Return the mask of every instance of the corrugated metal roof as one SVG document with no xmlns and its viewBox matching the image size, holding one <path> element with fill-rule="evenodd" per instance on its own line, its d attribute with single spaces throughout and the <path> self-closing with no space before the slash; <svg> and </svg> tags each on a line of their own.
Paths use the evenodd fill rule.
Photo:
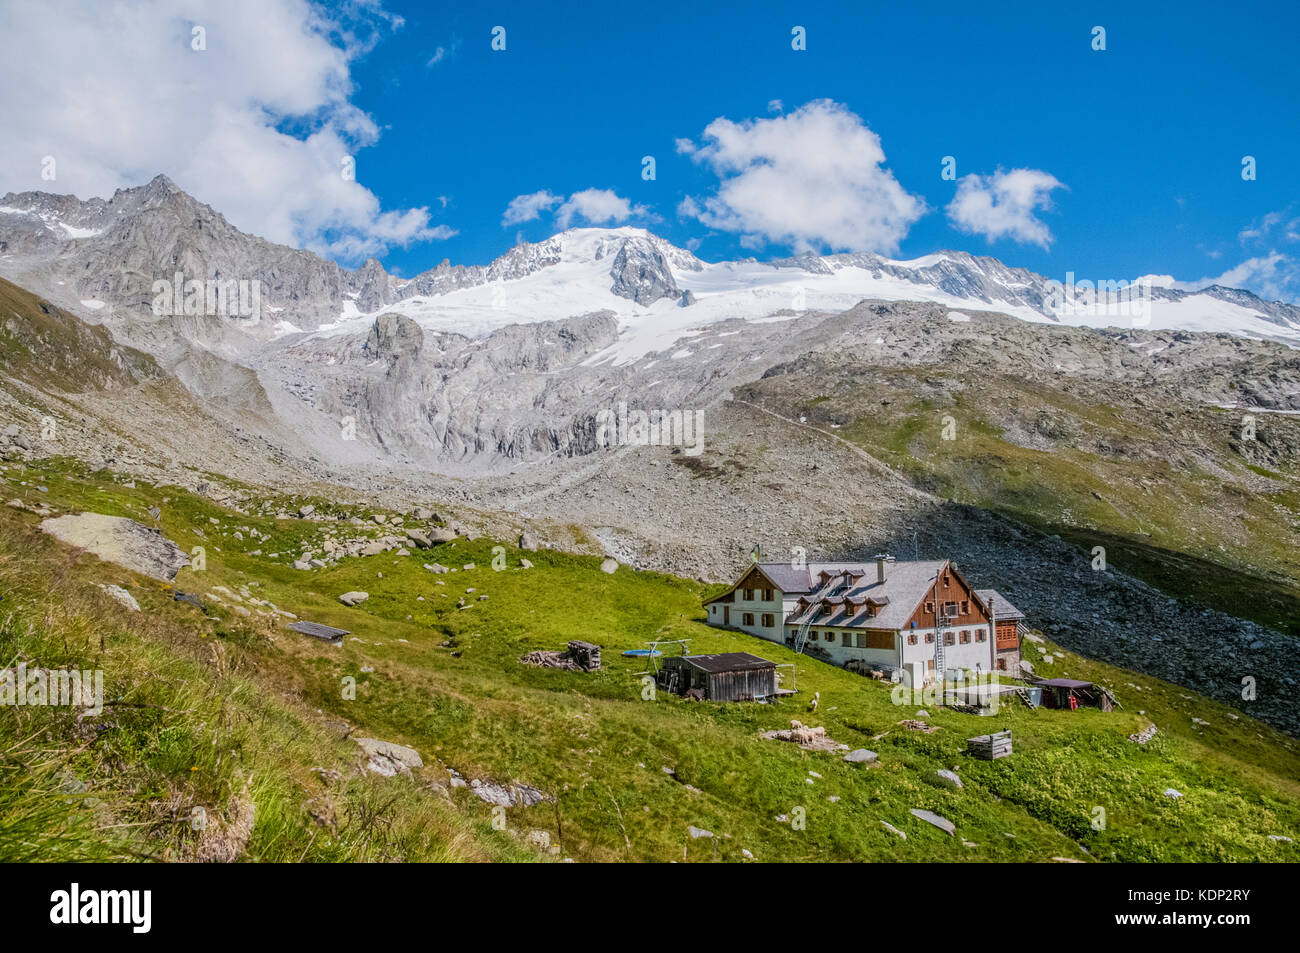
<svg viewBox="0 0 1300 953">
<path fill-rule="evenodd" d="M 1085 689 L 1093 687 L 1093 683 L 1089 682 L 1063 678 L 1048 679 L 1034 683 L 1039 686 L 1059 687 L 1073 689 Z"/>
<path fill-rule="evenodd" d="M 975 592 L 984 602 L 992 606 L 996 620 L 1020 620 L 1025 618 L 1024 614 L 1021 612 L 996 590 L 988 589 L 980 589 Z"/>
<path fill-rule="evenodd" d="M 289 624 L 287 628 L 321 639 L 333 641 L 350 634 L 350 630 L 344 630 L 322 624 L 306 621 L 298 621 Z"/>
<path fill-rule="evenodd" d="M 700 670 L 712 673 L 727 672 L 774 667 L 775 662 L 742 652 L 693 655 L 681 657 L 685 662 Z"/>
</svg>

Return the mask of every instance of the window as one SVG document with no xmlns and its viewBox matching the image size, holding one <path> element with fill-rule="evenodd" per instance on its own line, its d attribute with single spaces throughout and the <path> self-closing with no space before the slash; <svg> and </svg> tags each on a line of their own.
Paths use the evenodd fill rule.
<svg viewBox="0 0 1300 953">
<path fill-rule="evenodd" d="M 981 643 L 987 641 L 987 630 L 981 629 L 976 631 L 976 641 Z"/>
<path fill-rule="evenodd" d="M 924 603 L 924 613 L 930 613 L 934 612 L 934 603 L 930 601 Z"/>
<path fill-rule="evenodd" d="M 1006 671 L 1006 659 L 1000 657 L 997 661 L 997 666 L 998 670 Z"/>
<path fill-rule="evenodd" d="M 766 613 L 761 616 L 761 624 L 765 627 L 770 627 L 774 626 L 774 614 Z"/>
<path fill-rule="evenodd" d="M 852 647 L 853 643 L 853 633 L 847 632 L 843 632 L 841 642 L 846 647 Z"/>
<path fill-rule="evenodd" d="M 861 648 L 867 648 L 866 634 L 861 632 L 856 634 L 856 647 Z"/>
<path fill-rule="evenodd" d="M 969 600 L 961 600 L 961 611 L 962 615 L 968 614 L 969 610 Z"/>
<path fill-rule="evenodd" d="M 971 641 L 971 634 L 969 630 L 962 630 L 960 634 L 960 642 L 963 644 L 969 644 Z"/>
<path fill-rule="evenodd" d="M 754 615 L 751 613 L 742 613 L 742 625 L 751 626 L 754 624 Z"/>
<path fill-rule="evenodd" d="M 743 599 L 746 601 L 752 601 L 754 589 L 746 588 L 743 591 Z"/>
<path fill-rule="evenodd" d="M 774 601 L 774 590 L 770 588 L 765 588 L 763 591 L 763 600 L 769 602 Z"/>
<path fill-rule="evenodd" d="M 951 646 L 955 644 L 954 633 L 950 631 L 944 633 L 944 646 Z"/>
<path fill-rule="evenodd" d="M 809 641 L 818 641 L 818 633 L 814 630 L 809 631 Z"/>
<path fill-rule="evenodd" d="M 944 603 L 944 617 L 953 618 L 958 615 L 958 603 L 950 601 Z"/>
<path fill-rule="evenodd" d="M 925 634 L 925 640 L 927 644 L 933 643 L 935 640 L 934 632 L 930 632 Z"/>
<path fill-rule="evenodd" d="M 915 633 L 911 633 L 908 637 L 908 644 L 914 646 L 918 644 L 918 638 Z"/>
</svg>

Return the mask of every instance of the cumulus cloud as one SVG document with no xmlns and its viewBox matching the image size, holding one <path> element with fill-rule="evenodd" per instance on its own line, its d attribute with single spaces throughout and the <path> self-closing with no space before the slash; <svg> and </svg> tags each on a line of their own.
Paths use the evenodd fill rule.
<svg viewBox="0 0 1300 953">
<path fill-rule="evenodd" d="M 507 227 L 537 219 L 543 211 L 547 211 L 562 201 L 562 197 L 554 195 L 545 189 L 534 193 L 518 195 L 510 201 L 502 218 L 502 227 Z"/>
<path fill-rule="evenodd" d="M 1006 238 L 1047 248 L 1053 240 L 1049 228 L 1035 213 L 1051 209 L 1050 194 L 1065 185 L 1045 171 L 1023 168 L 1007 171 L 999 170 L 990 176 L 971 174 L 959 179 L 954 198 L 946 210 L 952 224 L 961 231 L 982 236 L 990 241 Z"/>
<path fill-rule="evenodd" d="M 1175 282 L 1174 287 L 1191 291 L 1214 285 L 1250 290 L 1266 300 L 1300 301 L 1300 262 L 1293 257 L 1272 250 L 1269 254 L 1250 258 L 1218 275 L 1190 282 Z"/>
<path fill-rule="evenodd" d="M 576 218 L 590 225 L 621 224 L 633 218 L 651 218 L 648 207 L 634 204 L 612 191 L 590 188 L 573 194 L 557 209 L 556 220 L 561 228 L 568 228 Z"/>
<path fill-rule="evenodd" d="M 380 132 L 371 117 L 352 104 L 351 64 L 403 23 L 373 0 L 348 5 L 330 14 L 304 0 L 138 0 L 132 3 L 66 2 L 53 17 L 47 4 L 21 1 L 0 5 L 0 35 L 6 36 L 6 55 L 0 59 L 0 125 L 5 131 L 6 148 L 0 152 L 0 191 L 31 189 L 94 196 L 145 183 L 160 171 L 240 228 L 269 239 L 346 259 L 381 254 L 389 247 L 454 235 L 447 225 L 433 225 L 427 208 L 387 210 L 365 185 L 365 157 L 357 153 L 377 140 Z M 48 182 L 40 175 L 44 156 L 55 158 L 56 179 Z M 345 158 L 356 159 L 355 179 L 345 175 Z"/>
<path fill-rule="evenodd" d="M 830 249 L 893 252 L 914 222 L 926 212 L 924 200 L 905 191 L 884 164 L 885 158 L 879 137 L 845 106 L 829 100 L 816 100 L 782 115 L 736 122 L 721 116 L 704 128 L 700 144 L 678 139 L 677 150 L 712 170 L 720 180 L 713 195 L 686 198 L 679 206 L 679 214 L 720 230 L 739 234 L 749 247 L 769 243 L 789 246 L 798 251 Z"/>
<path fill-rule="evenodd" d="M 566 199 L 547 190 L 516 196 L 508 205 L 502 220 L 503 228 L 538 219 L 542 213 L 556 207 L 555 220 L 560 228 L 567 229 L 576 221 L 590 225 L 618 225 L 635 218 L 653 221 L 659 220 L 646 206 L 635 204 L 612 191 L 591 188 L 572 194 Z"/>
</svg>

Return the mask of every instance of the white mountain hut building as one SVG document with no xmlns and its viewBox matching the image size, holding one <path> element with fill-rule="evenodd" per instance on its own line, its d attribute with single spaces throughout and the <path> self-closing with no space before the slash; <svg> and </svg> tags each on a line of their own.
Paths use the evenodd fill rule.
<svg viewBox="0 0 1300 953">
<path fill-rule="evenodd" d="M 935 681 L 937 671 L 1019 674 L 1021 621 L 1024 615 L 995 590 L 973 588 L 950 560 L 900 561 L 883 554 L 865 562 L 811 562 L 800 566 L 777 562 L 752 563 L 728 590 L 704 602 L 709 625 L 745 632 L 852 670 L 899 673 L 915 686 Z"/>
</svg>

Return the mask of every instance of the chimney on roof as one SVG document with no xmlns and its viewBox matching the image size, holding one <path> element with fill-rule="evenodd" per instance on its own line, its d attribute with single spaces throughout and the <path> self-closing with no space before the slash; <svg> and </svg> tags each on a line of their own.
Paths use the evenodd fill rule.
<svg viewBox="0 0 1300 953">
<path fill-rule="evenodd" d="M 882 553 L 875 556 L 877 571 L 877 582 L 882 584 L 887 581 L 890 563 L 894 562 L 894 557 L 886 553 Z"/>
</svg>

